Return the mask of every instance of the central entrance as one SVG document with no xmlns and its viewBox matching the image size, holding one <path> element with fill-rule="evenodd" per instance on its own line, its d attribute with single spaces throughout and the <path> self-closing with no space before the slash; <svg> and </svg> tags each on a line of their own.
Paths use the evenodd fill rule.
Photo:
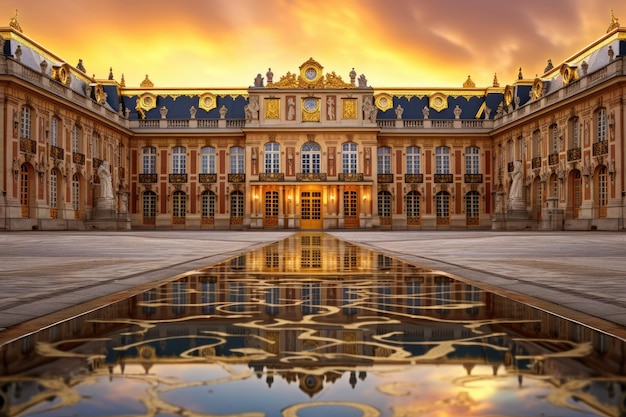
<svg viewBox="0 0 626 417">
<path fill-rule="evenodd" d="M 300 198 L 301 214 L 300 229 L 323 229 L 322 210 L 322 190 L 315 190 L 311 190 L 301 191 Z"/>
</svg>

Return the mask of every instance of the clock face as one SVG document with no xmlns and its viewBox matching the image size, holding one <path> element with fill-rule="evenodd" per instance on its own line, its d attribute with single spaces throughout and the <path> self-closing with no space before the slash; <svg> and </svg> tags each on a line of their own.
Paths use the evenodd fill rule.
<svg viewBox="0 0 626 417">
<path fill-rule="evenodd" d="M 312 80 L 316 78 L 317 74 L 317 70 L 316 69 L 311 67 L 312 68 L 307 68 L 305 71 L 305 76 L 308 80 Z"/>
<path fill-rule="evenodd" d="M 309 111 L 313 111 L 317 109 L 317 100 L 313 98 L 306 98 L 304 102 L 304 106 L 305 110 Z"/>
</svg>

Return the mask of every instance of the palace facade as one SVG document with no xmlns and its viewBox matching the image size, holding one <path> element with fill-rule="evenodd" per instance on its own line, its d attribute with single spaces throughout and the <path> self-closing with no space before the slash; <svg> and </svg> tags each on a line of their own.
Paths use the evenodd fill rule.
<svg viewBox="0 0 626 417">
<path fill-rule="evenodd" d="M 365 76 L 353 70 L 343 77 L 311 58 L 289 73 L 275 77 L 271 70 L 255 78 L 253 86 L 238 89 L 208 88 L 192 89 L 155 87 L 147 75 L 139 87 L 126 87 L 124 79 L 88 77 L 81 61 L 74 67 L 23 33 L 16 18 L 0 31 L 0 141 L 0 230 L 67 230 L 165 228 L 198 229 L 329 229 L 333 228 L 547 230 L 624 230 L 625 174 L 624 121 L 626 29 L 613 18 L 606 34 L 558 64 L 549 63 L 541 77 L 525 78 L 521 69 L 517 78 L 502 86 L 495 76 L 492 87 L 476 87 L 469 76 L 461 88 L 437 89 L 413 87 L 388 89 L 370 86 Z"/>
</svg>

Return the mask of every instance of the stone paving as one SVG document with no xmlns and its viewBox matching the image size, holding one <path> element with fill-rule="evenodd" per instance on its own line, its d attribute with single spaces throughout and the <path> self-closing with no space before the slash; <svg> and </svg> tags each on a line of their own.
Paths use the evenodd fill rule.
<svg viewBox="0 0 626 417">
<path fill-rule="evenodd" d="M 68 232 L 0 232 L 0 343 L 8 338 L 11 330 L 18 325 L 23 328 L 32 323 L 33 330 L 67 316 L 83 302 L 93 303 L 114 302 L 141 288 L 197 268 L 207 266 L 290 236 L 294 231 L 180 231 Z M 475 231 L 364 231 L 333 230 L 326 232 L 338 238 L 465 279 L 475 281 L 485 288 L 590 325 L 626 339 L 626 234 L 619 232 L 501 232 Z"/>
</svg>

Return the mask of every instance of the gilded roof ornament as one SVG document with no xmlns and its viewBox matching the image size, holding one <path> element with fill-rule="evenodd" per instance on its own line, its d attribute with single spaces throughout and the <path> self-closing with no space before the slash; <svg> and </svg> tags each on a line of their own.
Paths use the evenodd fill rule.
<svg viewBox="0 0 626 417">
<path fill-rule="evenodd" d="M 146 73 L 146 75 L 145 79 L 141 82 L 140 87 L 145 88 L 147 88 L 154 87 L 154 83 L 150 80 L 148 75 Z"/>
<path fill-rule="evenodd" d="M 463 88 L 474 88 L 476 87 L 475 83 L 471 80 L 471 76 L 469 74 L 467 79 L 463 84 Z"/>
<path fill-rule="evenodd" d="M 499 87 L 499 82 L 497 78 L 497 75 L 498 74 L 494 73 L 493 85 L 491 86 L 495 87 Z"/>
<path fill-rule="evenodd" d="M 611 8 L 611 18 L 610 23 L 606 32 L 607 33 L 608 33 L 619 27 L 619 25 L 618 18 L 615 17 L 613 8 L 612 10 Z"/>
<path fill-rule="evenodd" d="M 14 17 L 11 18 L 9 26 L 14 29 L 20 32 L 24 32 L 23 31 L 20 24 L 19 25 L 18 16 L 18 9 L 16 9 Z"/>
<path fill-rule="evenodd" d="M 353 85 L 349 83 L 344 82 L 341 77 L 342 76 L 337 75 L 334 71 L 326 74 L 325 86 L 328 88 L 353 88 Z"/>
<path fill-rule="evenodd" d="M 125 78 L 123 72 L 121 78 L 120 82 L 120 86 L 122 87 L 126 87 Z"/>
<path fill-rule="evenodd" d="M 297 88 L 298 86 L 297 76 L 295 73 L 287 72 L 288 73 L 283 76 L 282 76 L 278 82 L 272 84 L 272 87 L 277 88 Z"/>
</svg>

